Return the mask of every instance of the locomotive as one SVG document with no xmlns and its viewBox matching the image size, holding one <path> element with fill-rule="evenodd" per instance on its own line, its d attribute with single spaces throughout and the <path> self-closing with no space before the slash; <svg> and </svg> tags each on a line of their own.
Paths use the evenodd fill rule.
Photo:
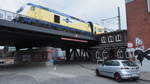
<svg viewBox="0 0 150 84">
<path fill-rule="evenodd" d="M 104 28 L 97 24 L 93 24 L 92 22 L 87 22 L 85 21 L 72 16 L 59 12 L 49 8 L 43 7 L 43 6 L 30 3 L 27 3 L 27 4 L 23 6 L 18 10 L 17 11 L 17 12 L 15 13 L 20 14 L 25 16 L 20 16 L 15 19 L 16 20 L 21 22 L 28 23 L 35 25 L 44 25 L 48 27 L 50 26 L 57 29 L 66 31 L 79 33 L 86 34 L 94 35 L 103 33 L 104 32 Z"/>
</svg>

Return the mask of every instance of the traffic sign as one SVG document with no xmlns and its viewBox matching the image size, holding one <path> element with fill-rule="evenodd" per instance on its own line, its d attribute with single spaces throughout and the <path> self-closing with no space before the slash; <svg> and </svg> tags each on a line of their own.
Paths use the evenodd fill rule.
<svg viewBox="0 0 150 84">
<path fill-rule="evenodd" d="M 128 42 L 127 46 L 129 47 L 127 48 L 133 48 L 133 43 L 132 42 Z"/>
</svg>

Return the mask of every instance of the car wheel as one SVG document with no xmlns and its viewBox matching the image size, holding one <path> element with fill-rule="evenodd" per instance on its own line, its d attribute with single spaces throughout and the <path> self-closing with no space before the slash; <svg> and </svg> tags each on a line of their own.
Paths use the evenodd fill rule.
<svg viewBox="0 0 150 84">
<path fill-rule="evenodd" d="M 114 78 L 116 81 L 121 82 L 122 78 L 121 80 L 121 77 L 119 73 L 115 73 Z"/>
<path fill-rule="evenodd" d="M 96 76 L 100 76 L 100 74 L 98 70 L 96 70 Z"/>
</svg>

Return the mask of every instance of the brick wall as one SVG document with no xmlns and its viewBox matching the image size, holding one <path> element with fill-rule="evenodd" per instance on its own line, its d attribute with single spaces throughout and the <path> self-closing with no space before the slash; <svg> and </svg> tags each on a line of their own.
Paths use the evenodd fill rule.
<svg viewBox="0 0 150 84">
<path fill-rule="evenodd" d="M 135 46 L 135 38 L 137 37 L 141 39 L 144 43 L 144 47 L 145 49 L 150 48 L 150 13 L 148 13 L 147 4 L 147 0 L 136 0 L 132 2 L 131 2 L 127 4 L 126 3 L 127 17 L 127 26 L 128 30 L 127 28 L 128 34 L 128 41 L 130 41 L 134 43 L 134 48 Z"/>
</svg>

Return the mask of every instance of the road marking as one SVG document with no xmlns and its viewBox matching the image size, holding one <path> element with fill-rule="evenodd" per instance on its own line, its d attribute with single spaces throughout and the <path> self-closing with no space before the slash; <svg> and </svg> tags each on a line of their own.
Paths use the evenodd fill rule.
<svg viewBox="0 0 150 84">
<path fill-rule="evenodd" d="M 72 77 L 70 78 L 76 77 L 77 77 L 77 76 L 69 74 L 62 73 L 54 72 L 48 72 L 48 74 L 53 75 L 59 77 L 63 77 L 68 78 Z"/>
</svg>

